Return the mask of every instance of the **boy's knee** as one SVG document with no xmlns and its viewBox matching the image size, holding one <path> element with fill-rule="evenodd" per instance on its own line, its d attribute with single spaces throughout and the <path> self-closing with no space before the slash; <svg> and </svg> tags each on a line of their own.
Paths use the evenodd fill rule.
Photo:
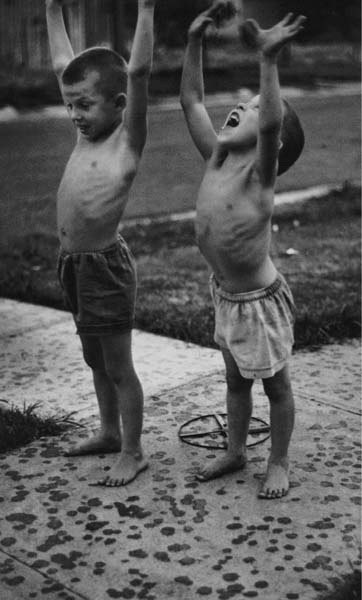
<svg viewBox="0 0 362 600">
<path fill-rule="evenodd" d="M 98 348 L 98 350 L 90 348 L 83 348 L 83 356 L 86 364 L 93 370 L 100 370 L 98 371 L 104 370 L 104 363 L 102 355 Z"/>
<path fill-rule="evenodd" d="M 290 380 L 289 376 L 285 373 L 280 372 L 273 377 L 263 380 L 263 384 L 264 390 L 270 401 L 275 401 L 273 402 L 281 401 L 288 397 L 292 395 L 292 389 Z"/>
<path fill-rule="evenodd" d="M 252 379 L 246 379 L 242 377 L 239 373 L 235 372 L 231 373 L 226 373 L 226 383 L 229 391 L 235 393 L 248 393 L 252 387 L 253 381 Z"/>
<path fill-rule="evenodd" d="M 109 379 L 117 386 L 122 386 L 132 379 L 135 374 L 133 368 L 126 366 L 128 365 L 120 364 L 109 363 L 105 365 L 105 370 Z"/>
<path fill-rule="evenodd" d="M 106 373 L 109 379 L 117 386 L 121 385 L 124 379 L 124 377 L 122 373 L 120 366 L 116 369 L 111 366 L 106 366 Z"/>
</svg>

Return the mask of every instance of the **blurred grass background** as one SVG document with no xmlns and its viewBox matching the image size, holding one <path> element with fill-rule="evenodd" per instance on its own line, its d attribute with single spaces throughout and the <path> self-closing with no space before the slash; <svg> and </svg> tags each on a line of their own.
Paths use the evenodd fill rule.
<svg viewBox="0 0 362 600">
<path fill-rule="evenodd" d="M 286 277 L 293 291 L 298 311 L 295 332 L 297 350 L 360 336 L 360 188 L 347 186 L 342 191 L 333 193 L 322 199 L 277 207 L 275 212 L 272 256 L 277 266 Z M 176 338 L 205 346 L 214 347 L 213 334 L 213 309 L 208 289 L 209 270 L 196 245 L 193 221 L 187 221 L 124 226 L 122 232 L 138 262 L 139 288 L 136 315 L 136 327 L 146 331 Z M 11 247 L 2 250 L 0 257 L 0 295 L 25 301 L 63 309 L 63 304 L 55 269 L 59 242 L 54 236 L 28 234 L 15 240 Z M 287 252 L 291 247 L 295 253 Z"/>
</svg>

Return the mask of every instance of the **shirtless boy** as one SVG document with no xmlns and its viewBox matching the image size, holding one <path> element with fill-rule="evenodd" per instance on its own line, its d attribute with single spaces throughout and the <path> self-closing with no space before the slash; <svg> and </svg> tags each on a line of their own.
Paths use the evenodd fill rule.
<svg viewBox="0 0 362 600">
<path fill-rule="evenodd" d="M 260 67 L 260 93 L 245 104 L 241 103 L 230 112 L 220 132 L 216 134 L 204 104 L 202 61 L 202 38 L 209 24 L 216 25 L 235 11 L 231 2 L 219 0 L 197 18 L 190 26 L 181 87 L 181 102 L 191 136 L 206 163 L 206 168 L 197 200 L 196 232 L 199 248 L 212 270 L 210 285 L 215 308 L 215 339 L 221 348 L 226 367 L 228 430 L 228 448 L 226 454 L 198 472 L 198 480 L 205 481 L 244 468 L 247 459 L 246 444 L 252 408 L 251 392 L 254 379 L 262 379 L 265 392 L 270 402 L 271 448 L 265 480 L 258 496 L 262 498 L 279 498 L 287 494 L 289 486 L 288 467 L 288 449 L 294 422 L 294 406 L 288 364 L 293 342 L 294 305 L 291 293 L 283 277 L 277 271 L 270 257 L 271 221 L 276 177 L 290 167 L 298 157 L 304 145 L 304 136 L 298 119 L 293 110 L 280 96 L 277 62 L 279 51 L 301 31 L 305 18 L 301 16 L 295 18 L 291 13 L 269 30 L 262 30 L 254 20 L 247 20 L 241 27 L 242 40 L 259 53 Z"/>
<path fill-rule="evenodd" d="M 100 415 L 100 431 L 96 436 L 69 450 L 69 456 L 115 452 L 120 452 L 119 458 L 107 476 L 95 481 L 95 485 L 118 486 L 127 484 L 148 466 L 141 445 L 143 414 L 143 391 L 133 365 L 131 346 L 131 332 L 133 325 L 136 288 L 136 276 L 134 260 L 125 242 L 118 234 L 118 226 L 127 202 L 131 186 L 136 174 L 146 140 L 148 84 L 152 64 L 153 42 L 153 19 L 156 0 L 138 0 L 138 19 L 129 65 L 115 52 L 105 48 L 91 48 L 75 57 L 64 25 L 62 8 L 66 0 L 46 0 L 46 15 L 53 68 L 57 76 L 65 105 L 77 131 L 77 141 L 67 165 L 58 191 L 57 204 L 57 218 L 58 234 L 61 245 L 58 268 L 59 277 L 66 301 L 72 312 L 82 345 L 85 362 L 92 370 L 95 389 Z"/>
</svg>

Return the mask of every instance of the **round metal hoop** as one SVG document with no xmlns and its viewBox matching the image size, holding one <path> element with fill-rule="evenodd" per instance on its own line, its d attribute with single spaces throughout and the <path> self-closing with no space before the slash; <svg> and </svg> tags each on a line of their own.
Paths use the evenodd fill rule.
<svg viewBox="0 0 362 600">
<path fill-rule="evenodd" d="M 226 449 L 228 433 L 227 426 L 227 413 L 214 413 L 193 418 L 183 424 L 179 429 L 178 434 L 181 441 L 189 445 L 217 450 L 218 449 Z M 263 443 L 270 437 L 270 426 L 262 419 L 255 417 L 251 417 L 251 421 L 247 438 L 251 437 L 253 441 L 248 442 L 246 447 L 252 447 L 258 444 Z"/>
</svg>

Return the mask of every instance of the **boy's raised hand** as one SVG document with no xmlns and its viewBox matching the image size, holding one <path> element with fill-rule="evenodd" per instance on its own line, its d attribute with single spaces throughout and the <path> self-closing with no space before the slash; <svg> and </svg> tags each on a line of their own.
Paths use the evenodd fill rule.
<svg viewBox="0 0 362 600">
<path fill-rule="evenodd" d="M 303 25 L 306 20 L 305 16 L 294 17 L 294 13 L 288 13 L 281 21 L 271 28 L 266 30 L 261 29 L 257 22 L 253 19 L 249 19 L 242 24 L 240 28 L 240 36 L 242 41 L 250 48 L 259 51 L 266 56 L 276 56 L 283 46 L 298 35 L 304 29 Z"/>
<path fill-rule="evenodd" d="M 202 37 L 209 25 L 213 25 L 218 28 L 226 21 L 234 17 L 236 13 L 236 8 L 234 2 L 231 0 L 216 0 L 209 9 L 198 15 L 189 28 L 189 36 L 194 37 Z"/>
<path fill-rule="evenodd" d="M 66 5 L 66 4 L 70 4 L 70 0 L 45 0 L 47 8 L 48 7 L 54 7 L 52 6 L 58 7 L 62 7 Z"/>
<path fill-rule="evenodd" d="M 150 7 L 152 8 L 156 6 L 157 0 L 138 0 L 138 6 L 141 8 L 145 8 Z"/>
</svg>

